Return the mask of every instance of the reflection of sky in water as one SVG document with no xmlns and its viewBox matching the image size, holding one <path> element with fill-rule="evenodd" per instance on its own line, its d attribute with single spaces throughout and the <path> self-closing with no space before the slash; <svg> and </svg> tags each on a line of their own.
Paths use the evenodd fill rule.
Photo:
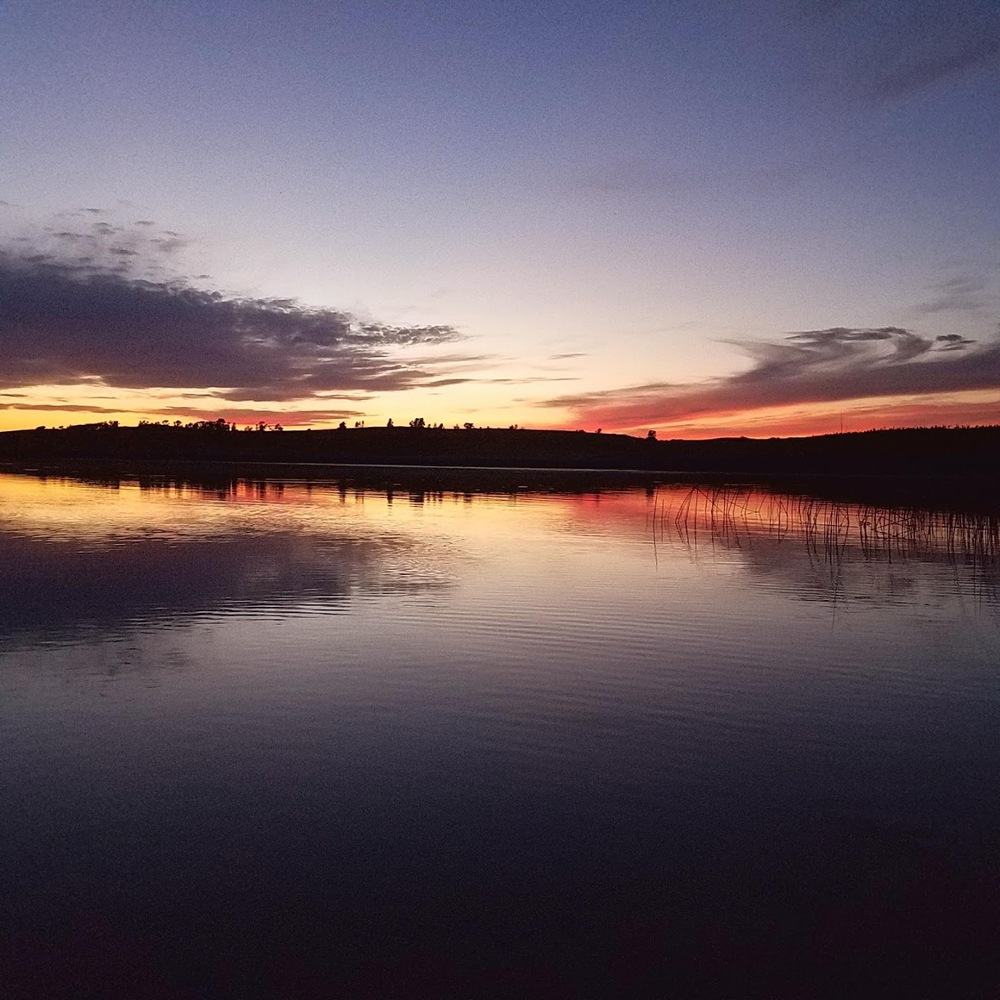
<svg viewBox="0 0 1000 1000">
<path fill-rule="evenodd" d="M 874 941 L 905 914 L 924 913 L 938 942 L 937 907 L 907 887 L 966 901 L 992 895 L 983 856 L 1000 835 L 996 790 L 1000 640 L 989 520 L 965 525 L 958 545 L 952 520 L 898 520 L 876 547 L 858 540 L 859 509 L 832 551 L 822 542 L 845 509 L 739 492 L 722 499 L 727 516 L 692 508 L 690 487 L 564 495 L 365 492 L 294 483 L 224 489 L 108 487 L 0 476 L 0 840 L 0 937 L 10 924 L 51 967 L 94 951 L 94 935 L 73 938 L 82 922 L 103 943 L 125 933 L 128 955 L 182 955 L 193 984 L 211 980 L 216 955 L 228 956 L 247 996 L 258 964 L 280 953 L 305 968 L 350 954 L 378 969 L 443 947 L 474 963 L 485 949 L 529 963 L 560 954 L 588 985 L 615 967 L 608 951 L 625 938 L 654 964 L 671 941 L 693 960 L 718 962 L 712 935 L 722 927 L 751 960 L 759 946 L 864 956 L 851 929 Z M 967 910 L 993 930 L 985 904 Z"/>
<path fill-rule="evenodd" d="M 995 519 L 881 510 L 739 489 L 722 491 L 680 486 L 598 492 L 579 495 L 410 493 L 399 487 L 389 495 L 326 484 L 236 482 L 218 490 L 192 486 L 92 485 L 5 475 L 0 480 L 0 587 L 3 591 L 0 635 L 55 635 L 68 628 L 85 632 L 233 612 L 280 619 L 283 615 L 342 611 L 359 596 L 417 594 L 445 618 L 460 606 L 482 618 L 517 611 L 517 628 L 557 629 L 585 608 L 617 636 L 619 621 L 640 637 L 663 623 L 665 606 L 678 627 L 701 614 L 696 593 L 713 603 L 725 597 L 732 612 L 765 596 L 816 601 L 841 611 L 868 603 L 916 608 L 925 619 L 937 613 L 972 615 L 997 605 L 997 531 Z M 443 588 L 455 595 L 436 604 L 432 593 Z"/>
<path fill-rule="evenodd" d="M 268 615 L 338 611 L 356 594 L 402 593 L 449 586 L 455 551 L 446 539 L 427 540 L 414 531 L 365 514 L 365 497 L 300 492 L 293 504 L 285 501 L 282 490 L 240 490 L 224 497 L 191 489 L 149 490 L 131 486 L 116 488 L 1 478 L 0 483 L 0 562 L 5 567 L 0 582 L 0 637 L 29 633 L 51 639 L 68 628 L 86 635 L 104 630 L 214 614 L 241 612 Z"/>
</svg>

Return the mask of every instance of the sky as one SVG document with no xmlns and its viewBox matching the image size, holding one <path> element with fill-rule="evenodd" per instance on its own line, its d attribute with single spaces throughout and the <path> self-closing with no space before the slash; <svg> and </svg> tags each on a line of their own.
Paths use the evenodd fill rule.
<svg viewBox="0 0 1000 1000">
<path fill-rule="evenodd" d="M 657 433 L 661 438 L 811 434 L 892 426 L 1000 423 L 1000 5 L 994 0 L 806 0 L 573 2 L 458 0 L 275 3 L 0 0 L 0 429 L 101 421 L 217 419 L 291 427 L 426 422 Z"/>
</svg>

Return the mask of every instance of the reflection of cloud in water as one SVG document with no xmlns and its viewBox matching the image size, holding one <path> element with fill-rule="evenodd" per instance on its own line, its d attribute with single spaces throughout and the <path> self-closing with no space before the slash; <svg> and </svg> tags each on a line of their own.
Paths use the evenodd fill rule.
<svg viewBox="0 0 1000 1000">
<path fill-rule="evenodd" d="M 774 494 L 757 489 L 693 487 L 662 492 L 655 518 L 657 537 L 681 542 L 694 555 L 716 548 L 739 556 L 741 564 L 765 586 L 773 580 L 782 590 L 805 599 L 828 601 L 831 596 L 890 604 L 904 597 L 912 604 L 914 590 L 927 580 L 927 565 L 953 577 L 953 591 L 993 604 L 1000 604 L 1000 521 L 994 516 L 852 504 L 812 497 Z"/>
<path fill-rule="evenodd" d="M 356 594 L 406 593 L 450 586 L 439 555 L 428 560 L 424 548 L 404 536 L 315 535 L 279 532 L 221 534 L 204 540 L 149 538 L 105 546 L 80 545 L 70 541 L 47 541 L 6 531 L 0 534 L 0 609 L 0 644 L 20 637 L 73 638 L 143 625 L 172 624 L 180 620 L 237 612 L 280 615 L 337 612 Z"/>
</svg>

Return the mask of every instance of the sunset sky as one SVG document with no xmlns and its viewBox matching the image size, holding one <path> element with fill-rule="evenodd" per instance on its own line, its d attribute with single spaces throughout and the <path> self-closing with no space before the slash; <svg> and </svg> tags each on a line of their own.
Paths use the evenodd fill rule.
<svg viewBox="0 0 1000 1000">
<path fill-rule="evenodd" d="M 747 2 L 284 1 L 267 3 L 6 0 L 0 17 L 0 429 L 120 419 L 214 419 L 310 426 L 393 420 L 596 429 L 681 437 L 814 433 L 888 426 L 1000 422 L 1000 7 L 995 0 L 751 0 Z"/>
</svg>

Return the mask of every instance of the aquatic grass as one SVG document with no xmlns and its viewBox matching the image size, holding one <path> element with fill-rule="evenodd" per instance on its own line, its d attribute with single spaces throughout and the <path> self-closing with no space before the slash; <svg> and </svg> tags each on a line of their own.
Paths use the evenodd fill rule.
<svg viewBox="0 0 1000 1000">
<path fill-rule="evenodd" d="M 812 559 L 817 559 L 830 570 L 832 582 L 836 583 L 840 566 L 853 550 L 863 560 L 893 564 L 912 559 L 943 559 L 971 567 L 979 592 L 994 601 L 1000 591 L 1000 518 L 993 514 L 845 502 L 806 495 L 784 495 L 750 486 L 692 486 L 682 494 L 668 490 L 655 492 L 653 507 L 653 528 L 660 541 L 671 536 L 694 551 L 701 543 L 733 549 L 752 548 L 755 544 L 799 542 Z"/>
</svg>

